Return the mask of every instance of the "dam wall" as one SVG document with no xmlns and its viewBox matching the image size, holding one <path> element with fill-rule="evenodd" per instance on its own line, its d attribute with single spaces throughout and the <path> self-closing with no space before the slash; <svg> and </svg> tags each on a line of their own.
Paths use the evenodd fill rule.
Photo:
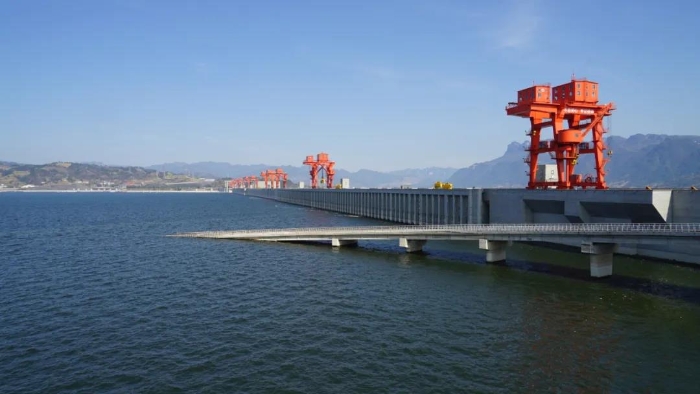
<svg viewBox="0 0 700 394">
<path fill-rule="evenodd" d="M 461 224 L 520 223 L 700 223 L 700 191 L 668 189 L 655 190 L 635 189 L 580 190 L 472 189 L 437 190 L 431 189 L 248 189 L 245 194 L 312 208 L 406 224 Z M 700 246 L 671 241 L 666 245 L 619 245 L 619 254 L 635 255 L 700 264 Z"/>
<path fill-rule="evenodd" d="M 419 189 L 248 189 L 246 194 L 313 208 L 406 224 L 483 224 L 484 206 L 482 199 L 483 189 L 441 190 Z"/>
</svg>

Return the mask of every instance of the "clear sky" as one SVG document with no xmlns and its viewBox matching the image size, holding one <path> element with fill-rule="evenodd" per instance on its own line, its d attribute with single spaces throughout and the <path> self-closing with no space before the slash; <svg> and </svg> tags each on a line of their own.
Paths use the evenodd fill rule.
<svg viewBox="0 0 700 394">
<path fill-rule="evenodd" d="M 600 83 L 601 100 L 617 103 L 610 134 L 624 136 L 640 133 L 700 134 L 695 116 L 700 108 L 700 2 L 696 1 L 450 1 L 444 0 L 300 1 L 176 1 L 104 0 L 0 1 L 0 159 L 34 164 L 55 161 L 95 161 L 111 164 L 148 165 L 174 161 L 222 161 L 240 164 L 300 165 L 306 155 L 328 152 L 338 168 L 388 170 L 437 166 L 463 167 L 502 155 L 510 141 L 524 141 L 528 121 L 505 116 L 504 106 L 515 99 L 516 91 L 535 82 L 565 83 L 573 73 Z"/>
</svg>

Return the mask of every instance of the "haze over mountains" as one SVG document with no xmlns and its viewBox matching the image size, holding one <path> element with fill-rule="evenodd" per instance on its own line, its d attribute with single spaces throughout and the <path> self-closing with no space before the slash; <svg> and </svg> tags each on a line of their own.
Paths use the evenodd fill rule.
<svg viewBox="0 0 700 394">
<path fill-rule="evenodd" d="M 700 136 L 676 136 L 656 134 L 637 134 L 627 138 L 615 136 L 607 137 L 606 142 L 613 153 L 606 168 L 608 184 L 612 187 L 686 187 L 690 185 L 700 185 Z M 527 143 L 523 141 L 510 143 L 501 157 L 460 169 L 434 167 L 422 169 L 412 169 L 389 172 L 379 172 L 367 169 L 354 172 L 337 169 L 335 179 L 350 178 L 352 187 L 396 187 L 409 184 L 415 187 L 430 187 L 437 181 L 447 181 L 453 183 L 454 187 L 524 187 L 527 183 L 527 166 L 524 162 Z M 248 165 L 233 165 L 228 163 L 201 162 L 197 163 L 169 163 L 148 167 L 152 169 L 209 177 L 239 177 L 257 174 L 269 168 L 283 168 L 294 182 L 301 180 L 308 182 L 308 168 L 302 166 Z M 577 172 L 584 174 L 595 173 L 592 155 L 583 155 L 577 167 Z M 541 164 L 553 162 L 544 155 L 540 155 Z M 416 158 L 416 162 L 421 162 L 420 158 Z"/>
<path fill-rule="evenodd" d="M 99 164 L 77 163 L 54 163 L 38 165 L 20 164 L 0 161 L 0 184 L 9 187 L 20 187 L 26 184 L 64 186 L 108 181 L 126 183 L 131 181 L 150 182 L 192 182 L 195 178 L 235 178 L 258 174 L 267 169 L 281 168 L 288 173 L 291 183 L 303 181 L 308 185 L 309 179 L 308 166 L 279 166 L 274 164 L 238 165 L 217 162 L 179 163 L 168 163 L 151 166 L 146 169 L 139 167 L 106 166 Z M 637 134 L 628 138 L 613 136 L 606 140 L 613 154 L 607 167 L 607 180 L 610 187 L 679 187 L 700 186 L 700 136 L 674 136 L 654 134 Z M 349 178 L 351 187 L 398 187 L 404 185 L 415 187 L 431 187 L 437 181 L 450 181 L 456 188 L 485 187 L 525 187 L 527 167 L 523 160 L 526 155 L 525 147 L 527 143 L 523 141 L 510 143 L 501 157 L 460 169 L 435 167 L 384 172 L 365 169 L 353 173 L 340 168 L 336 169 L 336 184 L 342 178 Z M 585 175 L 594 173 L 592 155 L 585 155 L 580 158 L 577 172 Z M 541 154 L 540 163 L 552 162 Z M 178 177 L 173 174 L 185 174 L 185 177 Z M 422 162 L 421 158 L 416 158 L 416 162 Z"/>
<path fill-rule="evenodd" d="M 387 172 L 381 172 L 365 169 L 354 172 L 347 171 L 336 167 L 335 183 L 338 183 L 341 178 L 349 178 L 351 182 L 351 187 L 396 187 L 409 184 L 415 187 L 430 187 L 437 181 L 446 181 L 457 169 L 449 168 L 433 167 L 421 169 L 410 169 Z M 186 163 L 175 162 L 156 165 L 147 168 L 209 178 L 235 178 L 253 175 L 259 175 L 263 170 L 280 168 L 289 174 L 289 179 L 295 183 L 302 181 L 308 186 L 310 177 L 308 167 L 300 166 L 268 165 L 264 164 L 252 165 L 240 165 L 221 162 L 208 162 Z"/>
<path fill-rule="evenodd" d="M 613 153 L 606 167 L 608 186 L 613 187 L 687 187 L 691 185 L 700 185 L 700 136 L 674 136 L 654 134 L 637 134 L 628 138 L 613 136 L 606 139 L 606 144 Z M 507 146 L 506 152 L 501 157 L 458 170 L 448 179 L 457 187 L 524 187 L 527 183 L 527 166 L 523 160 L 526 156 L 526 142 L 519 143 L 514 142 Z M 576 168 L 576 173 L 587 174 L 595 174 L 592 155 L 582 155 Z M 540 162 L 544 164 L 554 162 L 544 155 L 540 155 Z"/>
</svg>

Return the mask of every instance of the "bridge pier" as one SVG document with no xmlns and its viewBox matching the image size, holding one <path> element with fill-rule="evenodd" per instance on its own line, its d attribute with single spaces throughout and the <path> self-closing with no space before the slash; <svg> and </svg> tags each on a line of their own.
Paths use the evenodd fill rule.
<svg viewBox="0 0 700 394">
<path fill-rule="evenodd" d="M 427 241 L 424 239 L 415 239 L 399 238 L 399 246 L 406 249 L 408 253 L 420 252 Z"/>
<path fill-rule="evenodd" d="M 508 241 L 494 241 L 486 239 L 479 239 L 479 248 L 486 251 L 486 261 L 490 263 L 493 262 L 497 262 L 506 260 L 506 248 L 508 245 Z"/>
<path fill-rule="evenodd" d="M 331 243 L 333 247 L 350 246 L 354 246 L 358 244 L 358 241 L 353 239 L 347 239 L 331 238 Z"/>
<path fill-rule="evenodd" d="M 611 243 L 605 243 L 583 242 L 581 246 L 581 252 L 590 255 L 590 275 L 595 278 L 611 276 L 613 271 L 613 254 L 617 249 L 617 244 Z"/>
</svg>

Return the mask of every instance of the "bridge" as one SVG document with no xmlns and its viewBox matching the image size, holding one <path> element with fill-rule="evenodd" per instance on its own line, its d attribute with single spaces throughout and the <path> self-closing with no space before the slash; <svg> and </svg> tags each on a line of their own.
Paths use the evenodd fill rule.
<svg viewBox="0 0 700 394">
<path fill-rule="evenodd" d="M 314 228 L 260 229 L 229 231 L 209 231 L 173 234 L 169 236 L 178 237 L 289 242 L 296 241 L 329 241 L 333 247 L 357 245 L 358 240 L 375 240 L 398 239 L 401 247 L 405 248 L 407 252 L 420 252 L 428 240 L 445 240 L 478 241 L 480 249 L 486 250 L 486 262 L 505 261 L 507 246 L 515 242 L 546 242 L 561 243 L 565 241 L 581 242 L 581 252 L 590 255 L 590 272 L 592 277 L 603 277 L 612 275 L 613 256 L 618 244 L 667 244 L 672 241 L 687 241 L 691 243 L 700 241 L 700 223 L 620 224 L 604 223 L 586 224 L 491 224 L 370 226 Z"/>
</svg>

